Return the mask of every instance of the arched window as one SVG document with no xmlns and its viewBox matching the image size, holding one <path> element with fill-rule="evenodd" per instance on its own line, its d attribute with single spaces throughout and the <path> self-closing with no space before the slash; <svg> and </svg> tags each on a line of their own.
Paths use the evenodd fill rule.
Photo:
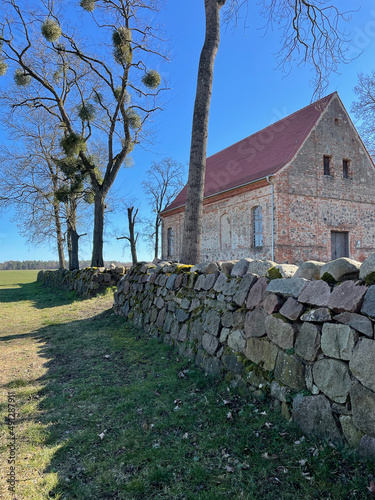
<svg viewBox="0 0 375 500">
<path fill-rule="evenodd" d="M 167 254 L 169 257 L 173 255 L 173 228 L 171 227 L 170 226 L 167 230 Z"/>
<path fill-rule="evenodd" d="M 252 238 L 252 243 L 254 247 L 263 247 L 263 224 L 262 207 L 258 206 L 252 209 L 252 227 L 253 231 Z"/>
</svg>

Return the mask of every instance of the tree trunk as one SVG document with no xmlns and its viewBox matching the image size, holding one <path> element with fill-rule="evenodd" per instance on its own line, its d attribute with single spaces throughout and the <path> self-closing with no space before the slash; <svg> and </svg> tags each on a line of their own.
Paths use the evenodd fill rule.
<svg viewBox="0 0 375 500">
<path fill-rule="evenodd" d="M 158 258 L 159 252 L 159 234 L 160 222 L 160 218 L 158 214 L 155 221 L 155 248 L 154 257 L 157 258 Z"/>
<path fill-rule="evenodd" d="M 129 240 L 131 248 L 132 260 L 133 265 L 134 265 L 138 262 L 137 258 L 136 245 L 136 240 L 137 238 L 135 237 L 134 228 L 136 221 L 135 221 L 137 213 L 138 213 L 138 208 L 136 211 L 133 217 L 132 214 L 134 207 L 129 207 L 127 210 L 128 214 L 129 232 Z"/>
<path fill-rule="evenodd" d="M 71 195 L 69 206 L 69 213 L 67 218 L 68 228 L 68 233 L 69 265 L 69 270 L 79 269 L 79 247 L 78 243 L 79 237 L 77 233 L 77 221 L 76 223 L 77 215 L 77 202 L 74 196 L 75 195 Z"/>
<path fill-rule="evenodd" d="M 94 211 L 94 221 L 93 244 L 93 248 L 91 264 L 92 267 L 104 267 L 103 252 L 103 237 L 104 223 L 105 201 L 105 194 L 100 190 L 95 190 L 94 203 L 95 206 Z"/>
<path fill-rule="evenodd" d="M 218 50 L 220 38 L 220 9 L 225 4 L 225 0 L 205 0 L 206 30 L 205 39 L 201 53 L 199 64 L 196 95 L 194 107 L 188 180 L 187 189 L 182 247 L 181 263 L 194 264 L 200 261 L 202 228 L 203 199 L 205 175 L 209 112 L 212 90 L 214 62 Z"/>
<path fill-rule="evenodd" d="M 57 245 L 59 261 L 59 268 L 64 270 L 65 266 L 65 261 L 63 243 L 63 238 L 60 218 L 59 209 L 59 204 L 58 202 L 54 202 L 53 206 L 55 223 L 56 231 Z"/>
</svg>

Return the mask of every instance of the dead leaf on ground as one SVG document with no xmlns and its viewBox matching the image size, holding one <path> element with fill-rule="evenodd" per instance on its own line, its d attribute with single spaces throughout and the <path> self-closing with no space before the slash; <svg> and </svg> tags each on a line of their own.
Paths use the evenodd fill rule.
<svg viewBox="0 0 375 500">
<path fill-rule="evenodd" d="M 271 455 L 270 456 L 268 452 L 266 452 L 261 454 L 261 457 L 266 459 L 269 460 L 274 460 L 279 458 L 278 455 L 273 454 Z"/>
<path fill-rule="evenodd" d="M 373 497 L 374 495 L 375 497 L 375 484 L 372 480 L 367 488 Z"/>
</svg>

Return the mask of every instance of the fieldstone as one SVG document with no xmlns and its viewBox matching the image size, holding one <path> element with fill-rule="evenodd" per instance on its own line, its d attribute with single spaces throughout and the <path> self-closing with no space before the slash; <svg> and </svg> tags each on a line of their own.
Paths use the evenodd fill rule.
<svg viewBox="0 0 375 500">
<path fill-rule="evenodd" d="M 176 320 L 173 324 L 170 332 L 171 338 L 177 340 L 179 335 L 180 330 L 180 326 L 178 322 Z"/>
<path fill-rule="evenodd" d="M 203 337 L 202 338 L 202 346 L 210 355 L 214 355 L 219 345 L 219 341 L 218 340 L 215 336 L 211 335 L 208 333 L 204 333 Z"/>
<path fill-rule="evenodd" d="M 268 293 L 264 301 L 263 307 L 267 314 L 271 314 L 279 312 L 279 311 L 285 300 L 281 297 L 276 294 L 272 293 Z"/>
<path fill-rule="evenodd" d="M 348 325 L 359 332 L 362 333 L 368 337 L 373 338 L 373 329 L 372 322 L 366 317 L 362 315 L 348 312 L 344 312 L 332 318 L 337 322 Z"/>
<path fill-rule="evenodd" d="M 221 262 L 217 263 L 220 265 L 222 272 L 228 275 L 230 275 L 231 272 L 234 266 L 238 260 L 234 260 L 230 261 Z"/>
<path fill-rule="evenodd" d="M 373 275 L 368 278 L 373 278 L 375 273 L 375 253 L 371 253 L 367 258 L 362 264 L 360 268 L 359 279 L 363 281 L 365 281 L 370 274 Z"/>
<path fill-rule="evenodd" d="M 263 302 L 266 296 L 266 294 L 268 283 L 267 279 L 265 277 L 261 277 L 253 286 L 250 290 L 248 296 L 246 303 L 247 309 L 251 310 L 255 308 Z"/>
<path fill-rule="evenodd" d="M 175 290 L 176 289 L 180 288 L 183 280 L 183 274 L 178 274 L 175 281 L 174 286 Z"/>
<path fill-rule="evenodd" d="M 242 334 L 241 330 L 235 330 L 229 335 L 227 340 L 228 344 L 228 346 L 236 352 L 241 353 L 245 347 L 246 343 L 246 342 Z"/>
<path fill-rule="evenodd" d="M 191 267 L 190 272 L 196 272 L 204 274 L 207 274 L 213 272 L 217 272 L 219 269 L 218 265 L 214 262 L 204 261 L 205 262 L 198 263 L 195 265 Z"/>
<path fill-rule="evenodd" d="M 290 394 L 290 390 L 286 387 L 279 384 L 274 380 L 271 384 L 270 389 L 271 396 L 276 399 L 282 402 L 286 403 L 288 400 Z"/>
<path fill-rule="evenodd" d="M 233 312 L 229 311 L 228 311 L 224 313 L 221 318 L 221 322 L 224 328 L 229 328 L 233 326 Z"/>
<path fill-rule="evenodd" d="M 213 310 L 209 310 L 206 315 L 205 321 L 204 324 L 204 329 L 209 333 L 212 335 L 217 336 L 219 332 L 220 324 L 220 318 L 219 314 L 215 311 Z"/>
<path fill-rule="evenodd" d="M 295 326 L 283 320 L 272 315 L 268 315 L 266 319 L 265 324 L 265 329 L 269 339 L 283 349 L 291 349 L 294 347 L 294 343 L 296 332 Z"/>
<path fill-rule="evenodd" d="M 303 363 L 298 359 L 294 356 L 290 355 L 283 351 L 280 351 L 277 357 L 274 375 L 275 380 L 289 387 L 298 391 L 305 389 L 305 369 Z"/>
<path fill-rule="evenodd" d="M 329 285 L 325 281 L 320 280 L 316 281 L 311 281 L 307 283 L 298 296 L 298 300 L 299 302 L 319 307 L 327 307 L 330 298 L 331 290 Z"/>
<path fill-rule="evenodd" d="M 300 319 L 303 321 L 314 322 L 323 323 L 331 320 L 331 314 L 328 308 L 320 308 L 316 309 L 307 311 L 302 315 Z"/>
<path fill-rule="evenodd" d="M 242 277 L 246 274 L 248 270 L 249 264 L 253 259 L 240 259 L 233 267 L 231 271 L 231 276 L 234 277 Z"/>
<path fill-rule="evenodd" d="M 370 460 L 374 461 L 375 459 L 375 438 L 366 434 L 366 435 L 362 437 L 359 443 L 358 448 L 358 452 L 359 456 L 367 460 Z"/>
<path fill-rule="evenodd" d="M 295 274 L 298 268 L 298 266 L 291 264 L 278 264 L 273 267 L 276 269 L 280 272 L 282 278 L 286 279 L 294 277 Z"/>
<path fill-rule="evenodd" d="M 265 323 L 267 316 L 266 312 L 264 311 L 263 307 L 258 307 L 252 311 L 250 311 L 246 314 L 244 328 L 246 337 L 261 337 L 266 334 Z"/>
<path fill-rule="evenodd" d="M 239 284 L 236 278 L 230 278 L 224 287 L 222 292 L 224 296 L 232 296 L 236 293 L 239 286 Z"/>
<path fill-rule="evenodd" d="M 328 307 L 336 312 L 341 312 L 345 311 L 352 312 L 358 312 L 360 309 L 365 295 L 367 290 L 367 286 L 361 285 L 353 281 L 347 281 L 335 287 L 332 292 L 329 300 Z"/>
<path fill-rule="evenodd" d="M 191 303 L 189 299 L 185 298 L 183 298 L 181 302 L 180 307 L 185 310 L 188 310 L 190 307 Z"/>
<path fill-rule="evenodd" d="M 185 324 L 179 329 L 179 331 L 177 339 L 182 342 L 186 341 L 186 340 L 188 336 L 188 326 L 189 325 Z"/>
<path fill-rule="evenodd" d="M 219 339 L 221 343 L 222 343 L 226 342 L 231 330 L 228 328 L 223 328 L 220 333 L 220 335 Z"/>
<path fill-rule="evenodd" d="M 244 325 L 246 312 L 242 309 L 237 309 L 233 314 L 233 329 L 244 329 Z"/>
<path fill-rule="evenodd" d="M 284 296 L 297 298 L 299 294 L 304 287 L 307 283 L 307 280 L 300 278 L 293 278 L 287 279 L 275 279 L 271 281 L 268 285 L 267 290 L 269 292 L 277 293 Z"/>
<path fill-rule="evenodd" d="M 254 260 L 250 263 L 248 268 L 248 272 L 251 273 L 255 274 L 259 276 L 264 276 L 270 268 L 276 266 L 276 263 L 270 260 Z"/>
<path fill-rule="evenodd" d="M 295 321 L 299 319 L 304 310 L 304 306 L 297 301 L 293 298 L 291 297 L 290 296 L 282 306 L 279 312 L 284 316 L 290 320 Z"/>
<path fill-rule="evenodd" d="M 156 306 L 156 307 L 160 309 L 164 307 L 164 302 L 163 298 L 159 296 L 155 298 L 154 303 Z"/>
<path fill-rule="evenodd" d="M 325 264 L 323 262 L 311 261 L 306 261 L 299 266 L 294 276 L 294 277 L 299 278 L 304 278 L 308 280 L 319 280 L 320 278 L 320 271 L 321 267 Z"/>
<path fill-rule="evenodd" d="M 156 325 L 161 328 L 163 325 L 166 318 L 166 316 L 167 312 L 165 307 L 161 309 L 159 313 L 156 321 Z"/>
<path fill-rule="evenodd" d="M 357 261 L 344 257 L 340 258 L 332 261 L 325 264 L 321 267 L 320 274 L 321 279 L 326 273 L 332 277 L 336 282 L 343 281 L 350 279 L 358 279 L 361 263 Z"/>
<path fill-rule="evenodd" d="M 226 274 L 222 273 L 221 272 L 219 276 L 217 279 L 213 288 L 213 290 L 219 293 L 222 292 L 228 280 L 228 278 Z"/>
<path fill-rule="evenodd" d="M 196 340 L 200 343 L 204 333 L 204 327 L 201 321 L 197 320 L 192 323 L 192 324 L 190 332 L 190 339 L 192 342 Z"/>
<path fill-rule="evenodd" d="M 353 355 L 350 361 L 349 367 L 353 375 L 366 387 L 375 392 L 375 340 L 373 340 L 362 338 L 357 344 L 353 351 Z"/>
<path fill-rule="evenodd" d="M 318 326 L 312 323 L 304 322 L 297 336 L 295 344 L 295 352 L 301 357 L 306 360 L 310 361 L 314 361 L 320 348 L 321 337 L 320 330 Z"/>
<path fill-rule="evenodd" d="M 257 364 L 262 366 L 264 370 L 269 371 L 273 370 L 275 367 L 277 357 L 279 350 L 277 346 L 266 339 L 251 338 L 247 340 L 247 341 L 244 353 L 247 358 L 251 361 Z"/>
<path fill-rule="evenodd" d="M 244 367 L 242 363 L 240 362 L 235 354 L 224 354 L 221 359 L 224 365 L 231 373 L 240 374 L 243 372 Z"/>
<path fill-rule="evenodd" d="M 198 291 L 203 289 L 205 283 L 206 277 L 206 275 L 202 274 L 200 274 L 197 279 L 194 286 L 194 289 Z"/>
<path fill-rule="evenodd" d="M 177 320 L 178 321 L 182 323 L 186 321 L 189 317 L 189 313 L 185 311 L 182 309 L 177 309 L 175 316 Z"/>
<path fill-rule="evenodd" d="M 350 392 L 350 394 L 353 416 L 353 421 L 357 428 L 358 428 L 365 433 L 375 436 L 375 393 L 361 385 L 360 383 L 355 381 L 352 385 Z"/>
<path fill-rule="evenodd" d="M 167 308 L 169 312 L 173 312 L 175 311 L 177 306 L 176 302 L 170 301 L 167 304 Z"/>
<path fill-rule="evenodd" d="M 326 439 L 338 444 L 342 444 L 342 438 L 339 430 L 331 411 L 331 407 L 328 399 L 322 395 L 315 396 L 309 396 L 302 398 L 295 398 L 293 402 L 292 418 L 301 429 L 304 434 L 316 436 Z"/>
<path fill-rule="evenodd" d="M 203 285 L 203 289 L 207 291 L 208 290 L 212 289 L 219 275 L 219 273 L 209 273 L 211 274 L 207 274 Z"/>
<path fill-rule="evenodd" d="M 367 315 L 371 317 L 375 317 L 375 285 L 371 285 L 368 289 L 364 298 L 364 301 L 361 309 L 361 313 Z"/>
<path fill-rule="evenodd" d="M 344 436 L 348 444 L 352 448 L 356 448 L 358 447 L 363 436 L 363 433 L 354 425 L 352 416 L 348 415 L 340 415 L 339 419 Z"/>
<path fill-rule="evenodd" d="M 189 311 L 191 312 L 196 310 L 201 304 L 201 301 L 199 299 L 193 298 L 195 299 L 192 299 Z M 181 308 L 182 306 L 182 301 L 181 303 Z M 188 299 L 184 299 L 182 300 L 186 300 Z"/>
<path fill-rule="evenodd" d="M 345 362 L 332 359 L 321 359 L 316 362 L 313 367 L 313 375 L 315 384 L 324 394 L 337 403 L 345 403 L 348 397 L 351 385 L 351 381 L 347 365 Z"/>
<path fill-rule="evenodd" d="M 358 334 L 351 328 L 347 325 L 329 323 L 325 323 L 322 330 L 321 347 L 324 354 L 329 357 L 345 360 L 350 360 L 352 357 L 353 349 L 358 339 Z"/>
<path fill-rule="evenodd" d="M 219 377 L 221 374 L 223 367 L 222 363 L 221 362 L 218 358 L 214 357 L 209 357 L 204 359 L 203 364 L 203 369 L 207 374 L 208 376 L 215 377 Z"/>
<path fill-rule="evenodd" d="M 171 332 L 172 324 L 174 319 L 172 314 L 169 312 L 168 311 L 163 327 L 163 329 L 165 333 L 169 333 Z"/>
<path fill-rule="evenodd" d="M 257 282 L 258 278 L 255 274 L 247 273 L 242 279 L 237 291 L 234 296 L 233 300 L 237 305 L 241 307 L 244 303 L 252 286 Z"/>
<path fill-rule="evenodd" d="M 167 289 L 172 289 L 174 286 L 177 275 L 173 274 L 171 274 L 168 278 L 165 286 L 166 286 Z"/>
</svg>

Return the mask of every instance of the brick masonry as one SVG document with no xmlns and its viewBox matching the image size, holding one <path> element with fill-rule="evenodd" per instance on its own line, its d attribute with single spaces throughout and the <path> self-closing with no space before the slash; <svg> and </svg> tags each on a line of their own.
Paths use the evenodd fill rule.
<svg viewBox="0 0 375 500">
<path fill-rule="evenodd" d="M 331 231 L 348 232 L 349 246 L 349 257 L 360 262 L 375 250 L 375 168 L 339 97 L 335 95 L 292 161 L 270 178 L 274 188 L 274 261 L 298 264 L 306 260 L 331 261 Z M 205 199 L 203 222 L 202 260 L 223 260 L 247 257 L 271 259 L 271 229 L 272 225 L 271 202 L 271 188 L 266 179 Z M 182 238 L 184 208 L 180 207 L 163 215 L 163 258 L 179 260 Z M 256 206 L 261 206 L 263 213 L 263 247 L 255 248 L 252 244 L 251 210 Z M 173 228 L 173 254 L 168 256 L 166 231 L 169 227 Z M 331 156 L 330 176 L 324 176 L 323 155 Z M 344 158 L 350 160 L 349 179 L 343 178 L 342 163 Z"/>
</svg>

